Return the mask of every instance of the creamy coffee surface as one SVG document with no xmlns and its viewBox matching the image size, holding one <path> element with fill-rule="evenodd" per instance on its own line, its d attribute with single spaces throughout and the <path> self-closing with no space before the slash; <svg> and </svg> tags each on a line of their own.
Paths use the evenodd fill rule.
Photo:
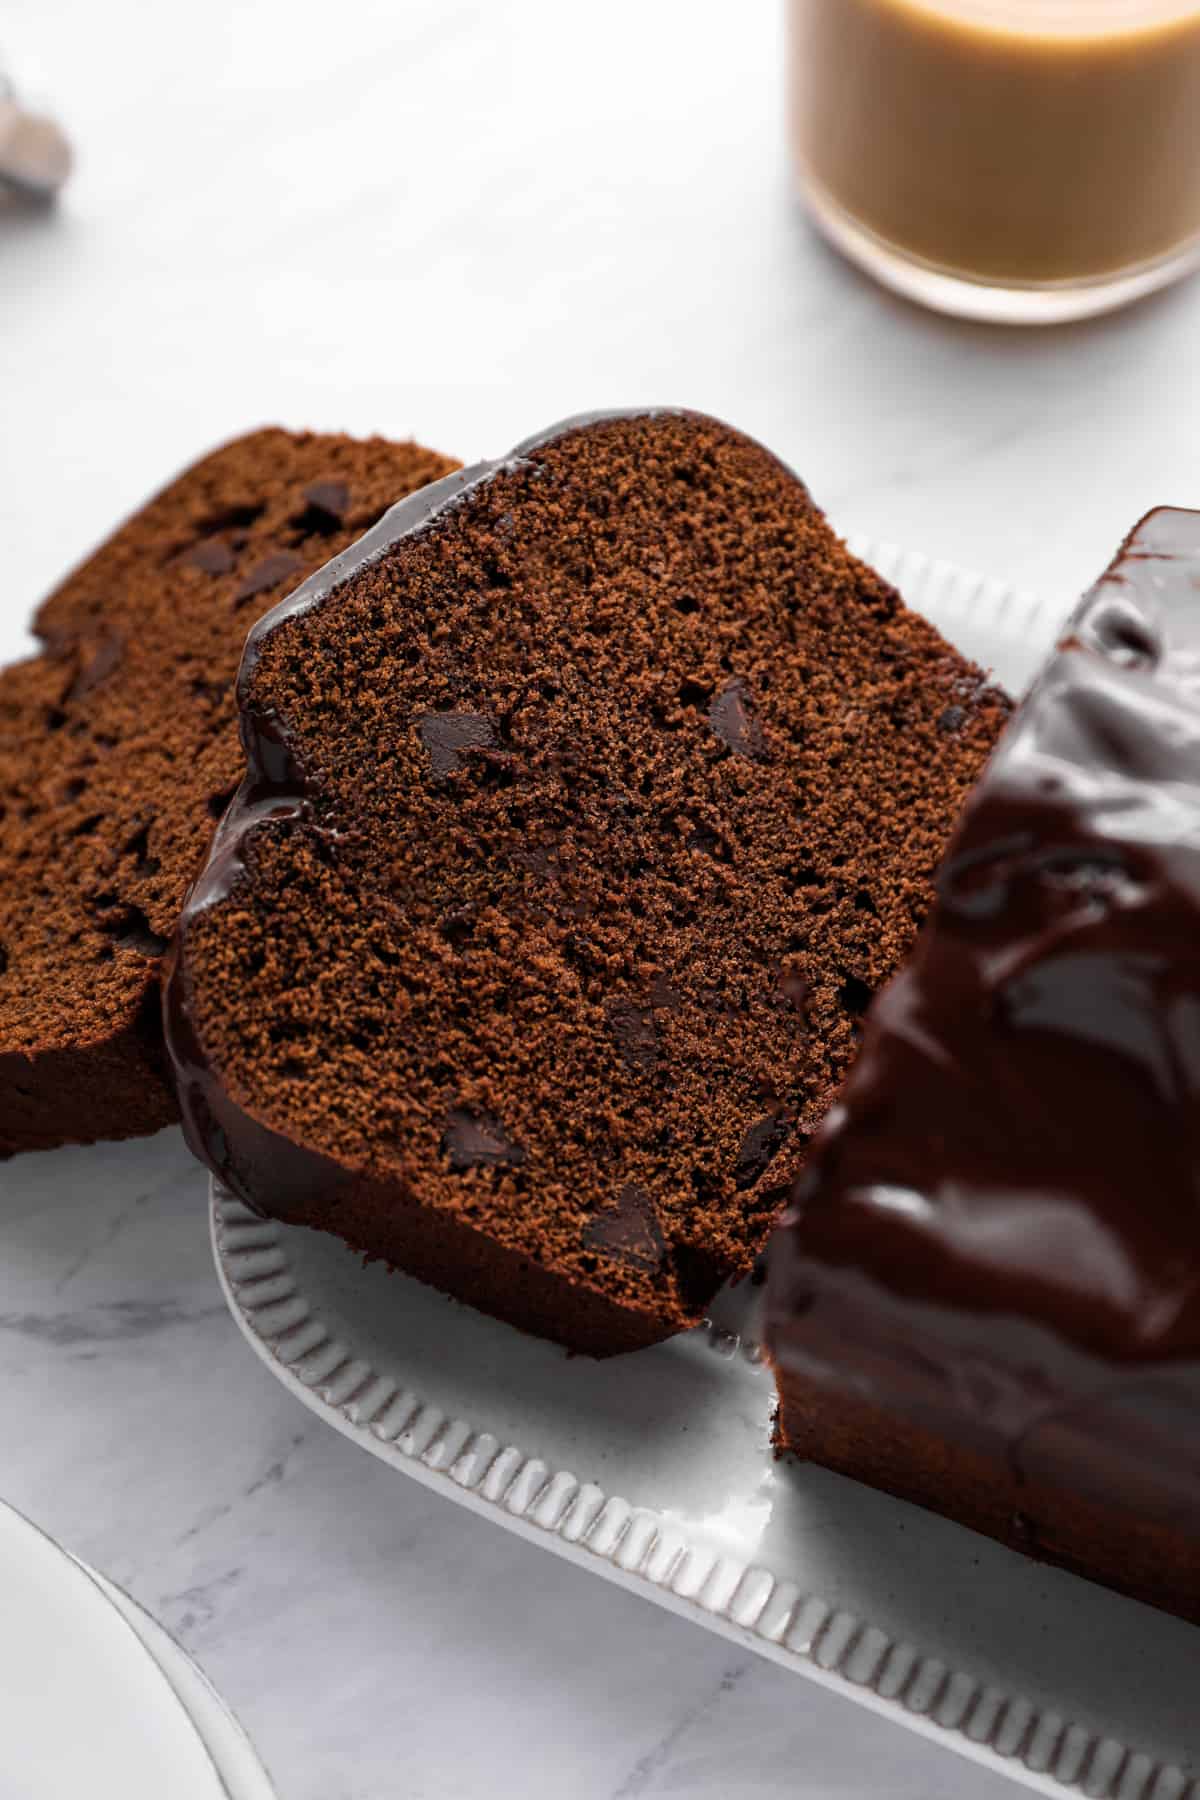
<svg viewBox="0 0 1200 1800">
<path fill-rule="evenodd" d="M 901 0 L 896 9 L 928 14 L 949 22 L 1032 36 L 1091 39 L 1106 34 L 1141 33 L 1194 17 L 1198 10 L 1191 0 Z"/>
<path fill-rule="evenodd" d="M 977 280 L 1016 285 L 1097 280 L 1167 258 L 1200 235 L 1200 4 L 1186 0 L 791 0 L 792 140 L 802 176 L 859 226 L 910 258 Z"/>
</svg>

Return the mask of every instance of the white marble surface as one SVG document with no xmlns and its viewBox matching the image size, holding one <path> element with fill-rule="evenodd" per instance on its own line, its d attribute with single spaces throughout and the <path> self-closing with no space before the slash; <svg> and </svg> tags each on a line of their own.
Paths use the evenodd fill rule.
<svg viewBox="0 0 1200 1800">
<path fill-rule="evenodd" d="M 664 399 L 712 409 L 758 434 L 798 466 L 840 526 L 903 541 L 1067 598 L 1095 572 L 1138 511 L 1155 502 L 1200 503 L 1200 288 L 1183 289 L 1118 319 L 1035 338 L 945 324 L 882 297 L 818 246 L 791 204 L 781 143 L 778 16 L 769 0 L 612 0 L 591 10 L 557 0 L 242 1 L 238 7 L 9 0 L 0 53 L 59 109 L 79 142 L 80 170 L 57 217 L 0 214 L 0 657 L 20 653 L 27 611 L 45 588 L 153 486 L 211 442 L 265 420 L 415 435 L 470 459 L 579 408 Z M 26 1158 L 0 1168 L 0 1492 L 136 1594 L 208 1667 L 257 1739 L 286 1800 L 374 1800 L 378 1797 L 887 1796 L 900 1800 L 1011 1793 L 1012 1788 L 450 1508 L 319 1427 L 254 1362 L 223 1310 L 208 1258 L 202 1179 L 171 1134 L 147 1143 Z"/>
</svg>

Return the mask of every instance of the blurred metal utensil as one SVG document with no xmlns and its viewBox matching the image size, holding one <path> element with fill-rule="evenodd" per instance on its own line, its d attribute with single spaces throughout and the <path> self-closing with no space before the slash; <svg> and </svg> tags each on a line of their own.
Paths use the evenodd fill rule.
<svg viewBox="0 0 1200 1800">
<path fill-rule="evenodd" d="M 48 116 L 28 110 L 21 104 L 11 83 L 0 73 L 0 189 L 6 188 L 26 198 L 45 201 L 51 199 L 63 185 L 72 168 L 73 156 L 69 141 L 58 125 Z"/>
</svg>

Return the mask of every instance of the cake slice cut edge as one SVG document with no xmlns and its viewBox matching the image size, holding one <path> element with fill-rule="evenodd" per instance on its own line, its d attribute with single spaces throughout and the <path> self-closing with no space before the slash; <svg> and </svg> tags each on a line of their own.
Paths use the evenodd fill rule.
<svg viewBox="0 0 1200 1800">
<path fill-rule="evenodd" d="M 249 770 L 181 922 L 167 995 L 167 1030 L 189 1142 L 239 1199 L 282 1218 L 319 1227 L 520 1327 L 592 1355 L 632 1349 L 698 1322 L 719 1285 L 749 1270 L 857 1042 L 861 1009 L 912 942 L 952 820 L 1008 716 L 1008 701 L 835 538 L 801 483 L 759 444 L 702 415 L 662 409 L 574 420 L 406 501 L 258 625 L 238 684 Z"/>
</svg>

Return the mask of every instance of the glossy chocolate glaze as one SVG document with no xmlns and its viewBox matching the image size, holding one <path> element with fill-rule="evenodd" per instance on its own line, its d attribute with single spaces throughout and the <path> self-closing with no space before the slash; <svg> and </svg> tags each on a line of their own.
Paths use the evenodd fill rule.
<svg viewBox="0 0 1200 1800">
<path fill-rule="evenodd" d="M 249 634 L 238 678 L 238 704 L 246 774 L 216 832 L 205 867 L 187 899 L 164 972 L 164 1032 L 174 1070 L 184 1132 L 191 1151 L 249 1206 L 255 1183 L 242 1177 L 258 1167 L 270 1169 L 270 1188 L 286 1217 L 289 1193 L 303 1194 L 319 1181 L 333 1197 L 348 1178 L 330 1159 L 285 1139 L 254 1120 L 225 1093 L 206 1056 L 193 1020 L 181 947 L 189 926 L 202 912 L 226 898 L 241 876 L 247 840 L 261 823 L 298 820 L 336 843 L 336 828 L 317 817 L 313 794 L 293 747 L 285 720 L 254 705 L 253 677 L 264 643 L 282 624 L 314 608 L 405 540 L 425 533 L 488 481 L 529 461 L 537 451 L 565 436 L 608 420 L 685 415 L 682 408 L 638 408 L 577 415 L 521 443 L 508 456 L 463 469 L 401 500 L 353 545 L 325 565 L 259 620 Z"/>
<path fill-rule="evenodd" d="M 776 1363 L 825 1387 L 849 1389 L 956 1441 L 1004 1455 L 1018 1480 L 1052 1479 L 1200 1530 L 1200 513 L 1161 508 L 1139 523 L 1083 605 L 975 789 L 939 878 L 939 902 L 908 966 L 875 1002 L 858 1062 L 822 1132 L 771 1250 L 767 1336 Z"/>
</svg>

